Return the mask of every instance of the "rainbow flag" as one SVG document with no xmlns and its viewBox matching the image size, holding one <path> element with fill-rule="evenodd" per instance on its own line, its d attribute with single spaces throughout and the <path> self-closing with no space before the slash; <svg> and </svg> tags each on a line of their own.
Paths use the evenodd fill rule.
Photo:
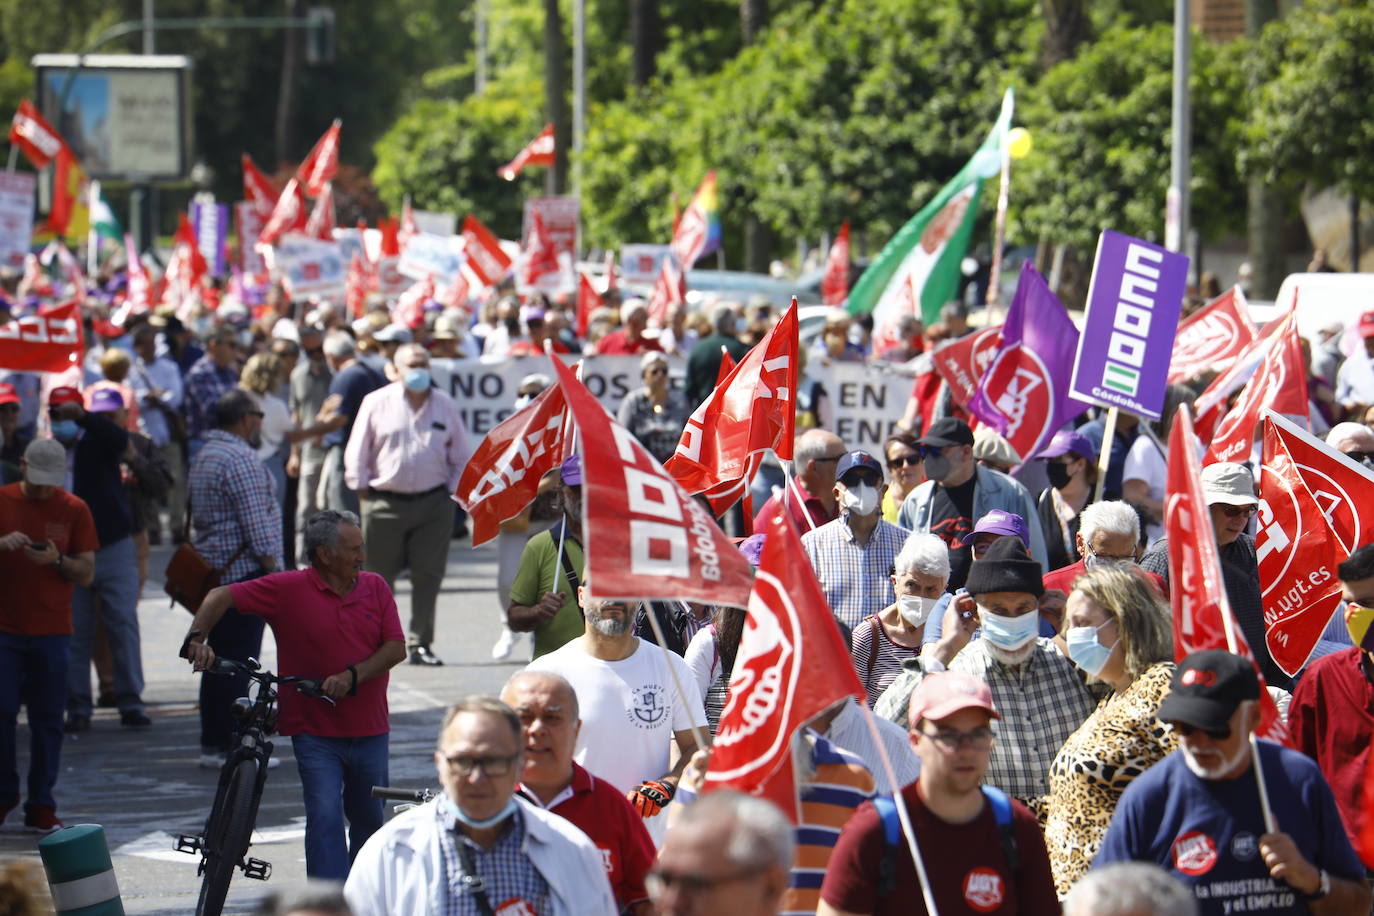
<svg viewBox="0 0 1374 916">
<path fill-rule="evenodd" d="M 690 269 L 699 258 L 715 251 L 720 247 L 722 235 L 720 221 L 719 198 L 715 171 L 711 170 L 706 175 L 676 226 L 670 248 L 683 271 Z"/>
</svg>

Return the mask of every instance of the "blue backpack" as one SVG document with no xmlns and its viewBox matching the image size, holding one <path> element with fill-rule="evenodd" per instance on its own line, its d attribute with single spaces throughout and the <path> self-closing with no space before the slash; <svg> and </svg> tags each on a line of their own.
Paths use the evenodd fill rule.
<svg viewBox="0 0 1374 916">
<path fill-rule="evenodd" d="M 889 796 L 879 796 L 871 800 L 879 815 L 884 835 L 884 853 L 877 890 L 880 898 L 888 896 L 895 887 L 895 865 L 896 851 L 902 844 L 901 824 L 893 798 Z M 1019 857 L 1012 822 L 1012 805 L 1010 797 L 1003 791 L 993 786 L 984 785 L 980 787 L 992 809 L 1006 860 L 1014 878 L 1019 879 Z"/>
</svg>

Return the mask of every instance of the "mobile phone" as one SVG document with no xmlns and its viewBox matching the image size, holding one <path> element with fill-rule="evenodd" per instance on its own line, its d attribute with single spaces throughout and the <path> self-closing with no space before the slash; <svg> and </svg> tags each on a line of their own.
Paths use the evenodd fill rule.
<svg viewBox="0 0 1374 916">
<path fill-rule="evenodd" d="M 49 545 L 47 541 L 36 541 L 30 543 L 29 547 L 36 551 L 46 551 Z"/>
</svg>

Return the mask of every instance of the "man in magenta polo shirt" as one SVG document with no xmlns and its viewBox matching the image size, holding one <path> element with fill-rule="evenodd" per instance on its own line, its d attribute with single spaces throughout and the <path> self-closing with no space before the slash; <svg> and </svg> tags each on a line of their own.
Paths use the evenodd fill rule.
<svg viewBox="0 0 1374 916">
<path fill-rule="evenodd" d="M 342 881 L 348 874 L 352 858 L 383 821 L 383 803 L 370 797 L 371 786 L 388 784 L 389 719 L 386 692 L 390 669 L 405 659 L 405 638 L 392 594 L 381 575 L 362 571 L 365 553 L 358 517 L 349 512 L 323 511 L 310 518 L 304 530 L 305 551 L 312 564 L 308 569 L 274 574 L 211 590 L 195 616 L 188 635 L 186 652 L 196 671 L 204 671 L 216 657 L 203 638 L 229 609 L 263 617 L 272 628 L 277 645 L 279 674 L 321 679 L 323 692 L 337 702 L 333 707 L 285 688 L 279 693 L 278 733 L 291 738 L 301 780 L 306 811 L 306 861 L 308 877 Z"/>
</svg>

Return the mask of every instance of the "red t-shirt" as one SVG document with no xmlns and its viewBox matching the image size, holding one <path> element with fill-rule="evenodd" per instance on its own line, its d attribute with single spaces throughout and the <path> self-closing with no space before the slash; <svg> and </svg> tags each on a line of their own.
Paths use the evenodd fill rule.
<svg viewBox="0 0 1374 916">
<path fill-rule="evenodd" d="M 405 642 L 395 601 L 382 576 L 368 572 L 361 573 L 351 594 L 341 597 L 331 590 L 312 567 L 300 571 L 282 572 L 229 586 L 236 610 L 263 617 L 272 628 L 277 644 L 279 673 L 322 680 L 370 657 L 386 642 Z M 366 737 L 389 732 L 389 717 L 386 693 L 389 674 L 359 684 L 356 696 L 338 698 L 335 708 L 319 699 L 306 697 L 287 685 L 279 691 L 278 732 L 285 737 L 301 733 L 322 737 Z"/>
<path fill-rule="evenodd" d="M 658 340 L 641 337 L 638 341 L 630 341 L 624 328 L 614 331 L 610 332 L 597 343 L 596 348 L 597 355 L 638 355 L 647 351 L 661 352 L 662 348 Z"/>
<path fill-rule="evenodd" d="M 1357 833 L 1361 826 L 1361 793 L 1367 770 L 1374 760 L 1370 750 L 1374 737 L 1374 686 L 1364 672 L 1363 653 L 1359 648 L 1348 648 L 1314 661 L 1299 681 L 1292 697 L 1288 715 L 1288 723 L 1297 748 L 1315 761 L 1332 789 L 1344 826 L 1353 846 L 1358 850 Z M 1374 862 L 1365 861 L 1366 867 L 1374 867 Z"/>
<path fill-rule="evenodd" d="M 1019 878 L 1014 879 L 1006 860 L 992 808 L 985 802 L 982 813 L 968 824 L 952 825 L 934 816 L 919 798 L 917 782 L 902 790 L 941 916 L 957 914 L 991 914 L 1033 916 L 1060 913 L 1044 840 L 1035 817 L 1023 804 L 1013 801 L 1013 828 L 1019 860 Z M 913 862 L 903 839 L 894 856 L 894 889 L 881 900 L 877 894 L 885 846 L 883 829 L 875 807 L 867 802 L 860 806 L 842 831 L 830 859 L 821 891 L 822 900 L 842 911 L 894 916 L 926 913 Z"/>
<path fill-rule="evenodd" d="M 75 585 L 53 569 L 37 566 L 29 561 L 22 550 L 0 551 L 0 618 L 0 632 L 16 635 L 68 635 L 72 633 L 71 606 Z M 47 500 L 31 500 L 24 496 L 21 483 L 0 486 L 0 536 L 21 530 L 35 541 L 50 541 L 64 556 L 98 550 L 99 545 L 92 514 L 84 501 L 63 489 L 55 489 Z"/>
<path fill-rule="evenodd" d="M 574 762 L 571 795 L 547 810 L 566 819 L 588 836 L 599 851 L 618 905 L 623 909 L 648 899 L 644 877 L 654 864 L 656 851 L 643 820 L 623 794 L 606 781 L 592 775 Z M 525 790 L 526 796 L 538 803 L 533 794 Z"/>
<path fill-rule="evenodd" d="M 1059 589 L 1067 595 L 1072 591 L 1073 583 L 1086 573 L 1085 560 L 1081 559 L 1075 563 L 1047 573 L 1043 577 L 1043 586 L 1045 590 Z M 1146 578 L 1156 589 L 1161 597 L 1167 598 L 1169 593 L 1167 584 L 1162 577 L 1137 565 L 1131 569 Z"/>
</svg>

